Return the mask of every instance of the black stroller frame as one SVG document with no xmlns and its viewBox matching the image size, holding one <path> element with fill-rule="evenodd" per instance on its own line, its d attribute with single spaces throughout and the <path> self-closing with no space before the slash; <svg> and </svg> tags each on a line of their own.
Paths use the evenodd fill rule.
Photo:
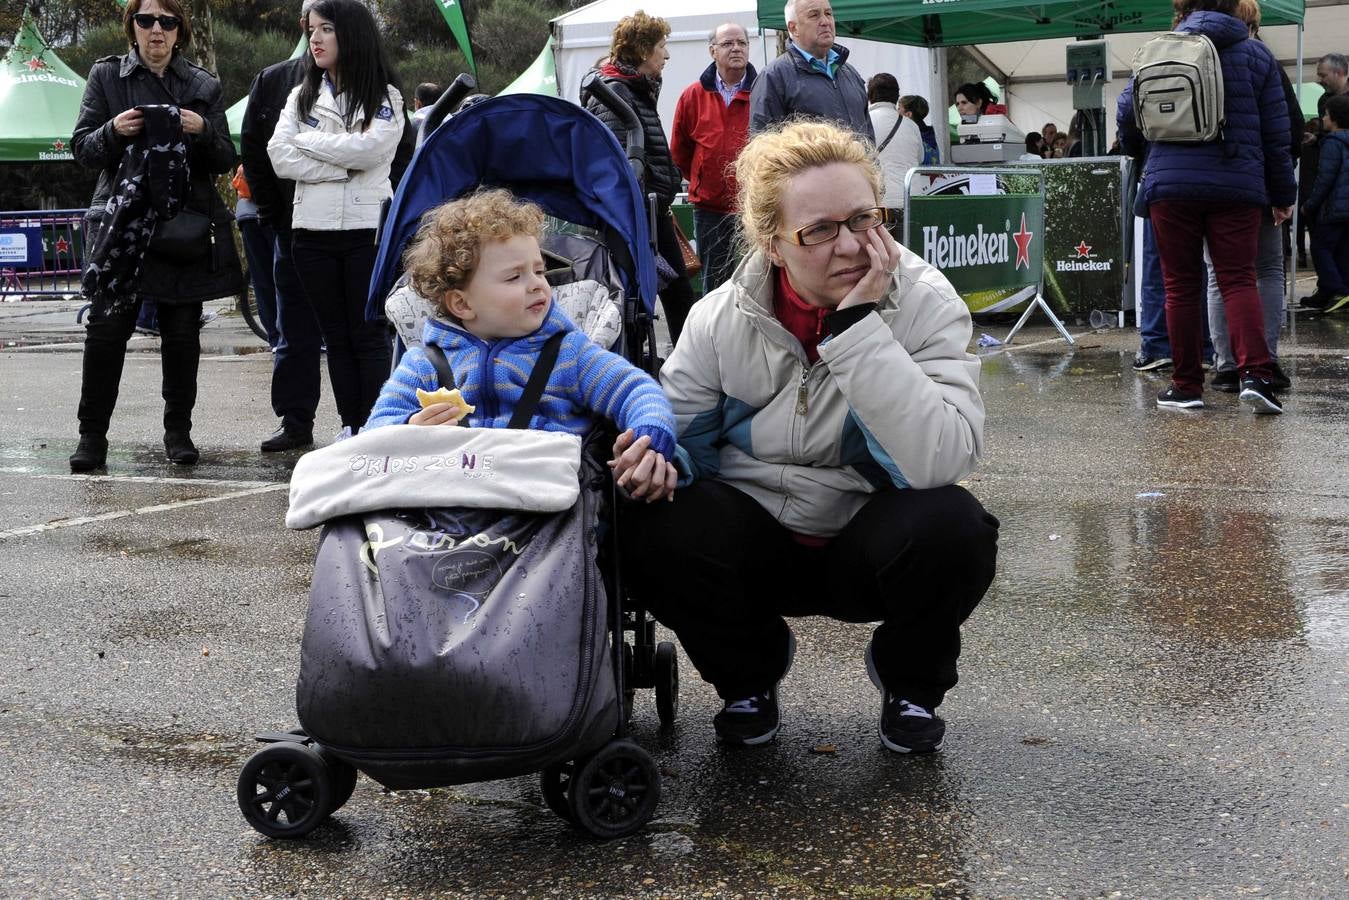
<svg viewBox="0 0 1349 900">
<path fill-rule="evenodd" d="M 621 709 L 613 737 L 597 750 L 571 760 L 548 765 L 540 773 L 541 796 L 551 810 L 584 833 L 599 839 L 621 838 L 640 830 L 653 817 L 660 795 L 660 773 L 650 754 L 628 737 L 636 690 L 654 688 L 656 710 L 662 731 L 672 727 L 677 716 L 679 679 L 675 644 L 656 640 L 656 622 L 639 603 L 625 603 L 626 587 L 619 548 L 626 499 L 602 462 L 614 433 L 607 429 L 587 436 L 584 451 L 593 461 L 582 466 L 593 488 L 606 478 L 611 527 L 600 529 L 599 571 L 605 583 L 612 668 Z M 351 798 L 358 780 L 358 767 L 332 749 L 319 744 L 300 727 L 286 732 L 264 731 L 254 736 L 264 746 L 247 760 L 238 778 L 237 800 L 244 817 L 254 829 L 271 838 L 300 838 L 312 832 Z M 623 349 L 630 360 L 655 377 L 659 370 L 653 318 L 636 290 L 623 292 Z M 640 186 L 644 183 L 643 133 L 635 113 L 593 72 L 582 85 L 582 98 L 592 94 L 627 125 L 626 156 Z M 460 75 L 428 116 L 418 140 L 423 141 L 476 85 L 470 76 Z M 605 241 L 620 263 L 631 263 L 625 244 Z M 655 198 L 648 195 L 646 205 L 654 254 Z"/>
</svg>

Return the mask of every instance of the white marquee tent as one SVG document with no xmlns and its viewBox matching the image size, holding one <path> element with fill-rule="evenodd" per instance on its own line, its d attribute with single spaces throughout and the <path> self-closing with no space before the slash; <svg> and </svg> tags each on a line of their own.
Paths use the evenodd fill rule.
<svg viewBox="0 0 1349 900">
<path fill-rule="evenodd" d="M 600 0 L 557 17 L 551 24 L 559 96 L 577 103 L 581 80 L 599 58 L 607 55 L 612 29 L 618 20 L 638 9 L 666 19 L 672 27 L 666 44 L 671 56 L 664 71 L 664 84 L 658 106 L 668 134 L 671 127 L 675 103 L 685 87 L 695 81 L 711 61 L 707 47 L 707 34 L 718 25 L 731 20 L 744 26 L 751 39 L 751 62 L 758 70 L 777 55 L 777 32 L 769 29 L 759 32 L 755 0 Z M 895 44 L 839 38 L 851 51 L 850 61 L 864 78 L 885 70 L 899 80 L 901 93 L 925 96 L 938 111 L 946 104 L 932 101 L 941 52 Z"/>
</svg>

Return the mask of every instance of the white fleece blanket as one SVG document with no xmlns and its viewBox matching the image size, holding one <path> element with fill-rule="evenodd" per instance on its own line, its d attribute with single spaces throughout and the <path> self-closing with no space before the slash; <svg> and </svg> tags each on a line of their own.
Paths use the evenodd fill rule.
<svg viewBox="0 0 1349 900">
<path fill-rule="evenodd" d="M 286 526 L 292 529 L 309 529 L 336 517 L 391 509 L 465 507 L 548 513 L 569 509 L 579 497 L 580 438 L 572 434 L 533 430 L 472 428 L 455 426 L 394 425 L 375 429 L 302 456 L 292 473 Z"/>
</svg>

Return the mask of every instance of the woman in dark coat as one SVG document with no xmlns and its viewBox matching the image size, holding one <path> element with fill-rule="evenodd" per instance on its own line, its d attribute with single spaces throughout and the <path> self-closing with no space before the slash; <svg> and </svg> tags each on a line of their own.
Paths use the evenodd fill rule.
<svg viewBox="0 0 1349 900">
<path fill-rule="evenodd" d="M 212 176 L 231 171 L 236 159 L 225 116 L 221 84 L 210 72 L 185 60 L 181 52 L 191 41 L 191 22 L 181 0 L 129 0 L 124 13 L 124 28 L 131 48 L 127 54 L 99 59 L 91 69 L 72 141 L 74 156 L 83 165 L 100 172 L 85 224 L 86 247 L 118 242 L 98 233 L 116 205 L 127 206 L 126 164 L 145 148 L 146 124 L 157 120 L 139 106 L 170 106 L 178 109 L 188 175 L 182 197 L 173 197 L 175 207 L 207 215 L 213 227 L 190 233 L 187 253 L 180 247 L 173 257 L 156 249 L 153 237 L 148 248 L 137 244 L 131 251 L 142 253 L 129 278 L 112 291 L 91 290 L 91 270 L 86 268 L 85 289 L 92 304 L 87 327 L 79 408 L 80 442 L 70 461 L 72 471 L 84 472 L 105 466 L 108 428 L 117 399 L 127 345 L 141 300 L 156 301 L 160 319 L 166 457 L 175 464 L 192 465 L 199 458 L 190 436 L 200 350 L 198 333 L 203 301 L 234 295 L 242 288 L 242 276 L 231 233 L 232 214 L 216 192 Z"/>
<path fill-rule="evenodd" d="M 677 275 L 660 294 L 672 342 L 677 342 L 685 319 L 695 298 L 688 279 L 669 206 L 682 186 L 682 177 L 673 160 L 656 105 L 662 84 L 661 73 L 669 56 L 665 43 L 671 28 L 666 20 L 639 12 L 620 20 L 614 28 L 609 61 L 599 68 L 603 79 L 636 113 L 642 125 L 645 142 L 645 164 L 644 191 L 658 197 L 655 235 L 658 252 Z M 592 96 L 586 108 L 599 117 L 616 135 L 620 143 L 626 146 L 626 129 L 620 120 Z"/>
<path fill-rule="evenodd" d="M 1225 123 L 1220 138 L 1203 144 L 1151 142 L 1138 191 L 1138 204 L 1148 209 L 1160 254 L 1166 293 L 1165 312 L 1174 366 L 1171 385 L 1158 395 L 1159 407 L 1198 408 L 1203 406 L 1202 346 L 1207 276 L 1203 252 L 1206 241 L 1224 304 L 1240 379 L 1240 400 L 1258 414 L 1279 414 L 1283 409 L 1272 388 L 1272 361 L 1265 335 L 1255 269 L 1262 209 L 1269 208 L 1275 226 L 1290 217 L 1297 193 L 1289 151 L 1289 114 L 1276 59 L 1264 44 L 1250 39 L 1248 25 L 1234 16 L 1238 0 L 1183 0 L 1176 4 L 1177 31 L 1206 35 L 1217 48 L 1222 70 Z M 1134 116 L 1132 79 L 1118 100 L 1117 123 L 1127 150 L 1137 151 L 1143 139 Z"/>
</svg>

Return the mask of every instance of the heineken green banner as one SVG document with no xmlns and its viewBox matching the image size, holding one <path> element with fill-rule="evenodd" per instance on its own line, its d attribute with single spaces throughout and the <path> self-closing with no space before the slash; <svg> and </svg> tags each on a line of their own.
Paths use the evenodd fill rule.
<svg viewBox="0 0 1349 900">
<path fill-rule="evenodd" d="M 1132 228 L 1132 212 L 1125 209 L 1131 175 L 1131 160 L 1127 157 L 1063 160 L 1031 165 L 1044 170 L 1046 198 L 1044 298 L 1057 310 L 1084 319 L 1092 310 L 1113 311 L 1133 307 L 1131 291 L 1127 289 L 1128 257 L 1125 223 Z"/>
<path fill-rule="evenodd" d="M 1004 302 L 1012 296 L 1024 301 L 1029 293 L 1021 289 L 1038 286 L 1043 269 L 1044 223 L 1044 201 L 1040 195 L 1019 193 L 994 195 L 953 194 L 909 197 L 907 212 L 908 226 L 906 246 L 940 269 L 975 312 L 1006 308 Z"/>
</svg>

